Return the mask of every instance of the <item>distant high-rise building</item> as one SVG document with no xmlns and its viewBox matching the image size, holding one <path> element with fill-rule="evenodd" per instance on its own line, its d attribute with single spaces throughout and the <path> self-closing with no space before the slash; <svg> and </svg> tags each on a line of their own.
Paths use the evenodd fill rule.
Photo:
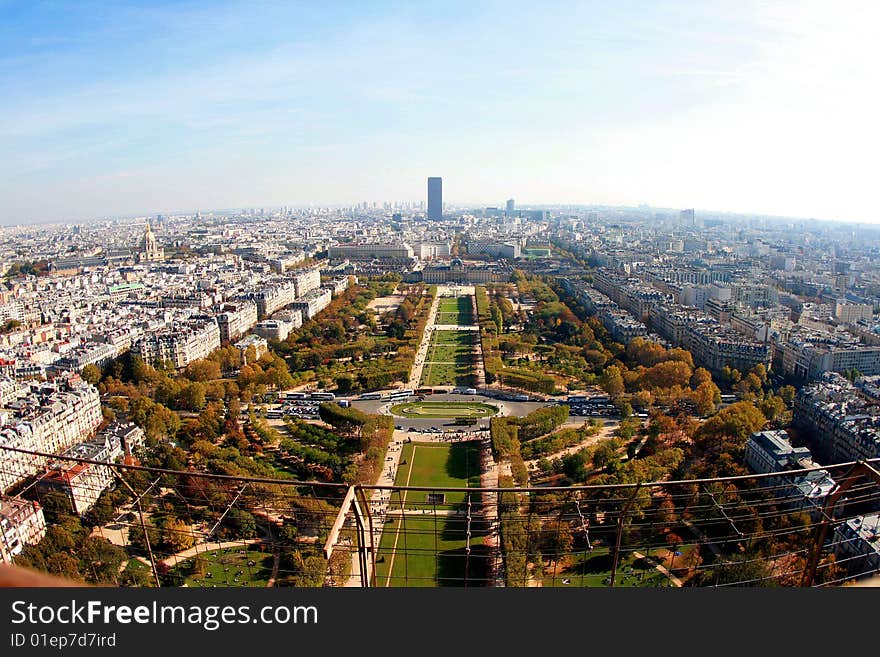
<svg viewBox="0 0 880 657">
<path fill-rule="evenodd" d="M 681 211 L 679 216 L 681 224 L 687 226 L 695 226 L 695 214 L 694 209 L 687 209 Z"/>
<path fill-rule="evenodd" d="M 515 209 L 515 200 L 511 198 L 506 201 L 506 211 L 508 215 L 514 214 L 513 213 Z"/>
<path fill-rule="evenodd" d="M 428 177 L 428 200 L 427 215 L 428 219 L 437 221 L 442 220 L 443 203 L 442 202 L 442 177 Z"/>
</svg>

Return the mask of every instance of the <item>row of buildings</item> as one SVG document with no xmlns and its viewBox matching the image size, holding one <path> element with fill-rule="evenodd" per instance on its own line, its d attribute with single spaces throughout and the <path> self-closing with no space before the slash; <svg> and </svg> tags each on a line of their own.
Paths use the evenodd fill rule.
<svg viewBox="0 0 880 657">
<path fill-rule="evenodd" d="M 651 336 L 648 324 L 664 341 L 689 350 L 698 364 L 716 373 L 727 367 L 746 372 L 758 364 L 771 365 L 771 347 L 767 342 L 747 337 L 703 311 L 675 303 L 670 295 L 624 273 L 601 268 L 594 273 L 593 284 L 595 291 L 584 285 L 580 285 L 580 296 L 587 307 L 596 310 L 611 334 L 619 341 L 625 344 L 635 338 Z M 622 310 L 629 314 L 629 320 L 622 315 Z"/>
<path fill-rule="evenodd" d="M 762 484 L 772 488 L 780 506 L 787 509 L 808 512 L 814 522 L 822 521 L 825 511 L 826 499 L 838 485 L 827 471 L 817 466 L 808 447 L 793 447 L 786 431 L 762 431 L 751 434 L 745 449 L 745 463 L 756 474 L 776 474 L 763 480 Z M 853 576 L 872 574 L 880 570 L 880 512 L 855 515 L 835 523 L 831 545 L 838 562 Z M 841 515 L 848 502 L 844 496 L 829 512 L 832 517 Z"/>
<path fill-rule="evenodd" d="M 794 399 L 792 424 L 808 438 L 823 462 L 836 463 L 876 458 L 880 458 L 880 402 L 871 396 L 871 389 L 853 383 L 837 373 L 826 372 L 816 381 L 800 389 Z"/>
</svg>

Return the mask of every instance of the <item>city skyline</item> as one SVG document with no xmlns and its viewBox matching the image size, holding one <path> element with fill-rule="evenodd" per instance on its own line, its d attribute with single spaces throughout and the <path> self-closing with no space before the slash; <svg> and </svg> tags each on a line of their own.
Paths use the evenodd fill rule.
<svg viewBox="0 0 880 657">
<path fill-rule="evenodd" d="M 322 11 L 303 6 L 267 5 L 257 14 L 245 3 L 121 4 L 108 14 L 89 1 L 72 6 L 3 3 L 0 90 L 7 102 L 0 112 L 0 137 L 7 155 L 0 171 L 0 223 L 19 224 L 166 211 L 172 208 L 352 204 L 366 198 L 423 199 L 423 180 L 430 172 L 442 172 L 452 181 L 447 198 L 497 204 L 512 195 L 525 205 L 567 204 L 714 208 L 719 211 L 874 223 L 880 219 L 873 207 L 870 153 L 878 146 L 872 118 L 878 110 L 876 48 L 868 26 L 875 24 L 878 8 L 865 4 L 842 13 L 815 3 L 749 3 L 734 10 L 719 3 L 679 3 L 665 8 L 637 2 L 618 7 L 558 3 L 536 10 L 517 3 L 450 4 L 444 12 L 385 4 Z"/>
</svg>

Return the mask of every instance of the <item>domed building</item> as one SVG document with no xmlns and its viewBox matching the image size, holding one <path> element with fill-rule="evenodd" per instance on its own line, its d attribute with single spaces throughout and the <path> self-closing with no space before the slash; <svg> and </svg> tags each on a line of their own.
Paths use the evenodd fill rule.
<svg viewBox="0 0 880 657">
<path fill-rule="evenodd" d="M 160 261 L 164 260 L 164 249 L 159 248 L 155 235 L 153 234 L 149 220 L 147 220 L 146 229 L 143 240 L 141 251 L 138 255 L 138 261 L 143 262 Z"/>
</svg>

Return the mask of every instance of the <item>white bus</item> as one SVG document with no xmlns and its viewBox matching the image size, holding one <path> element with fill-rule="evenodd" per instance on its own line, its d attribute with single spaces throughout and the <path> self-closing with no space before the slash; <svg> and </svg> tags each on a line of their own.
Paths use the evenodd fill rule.
<svg viewBox="0 0 880 657">
<path fill-rule="evenodd" d="M 404 389 L 391 392 L 388 399 L 395 400 L 404 399 L 409 397 L 413 395 L 413 390 L 408 389 Z"/>
<path fill-rule="evenodd" d="M 358 398 L 360 400 L 377 400 L 382 399 L 382 393 L 378 392 L 369 392 L 361 394 Z"/>
<path fill-rule="evenodd" d="M 310 394 L 310 399 L 317 400 L 327 401 L 331 401 L 335 400 L 335 394 L 328 392 L 316 392 Z"/>
</svg>

